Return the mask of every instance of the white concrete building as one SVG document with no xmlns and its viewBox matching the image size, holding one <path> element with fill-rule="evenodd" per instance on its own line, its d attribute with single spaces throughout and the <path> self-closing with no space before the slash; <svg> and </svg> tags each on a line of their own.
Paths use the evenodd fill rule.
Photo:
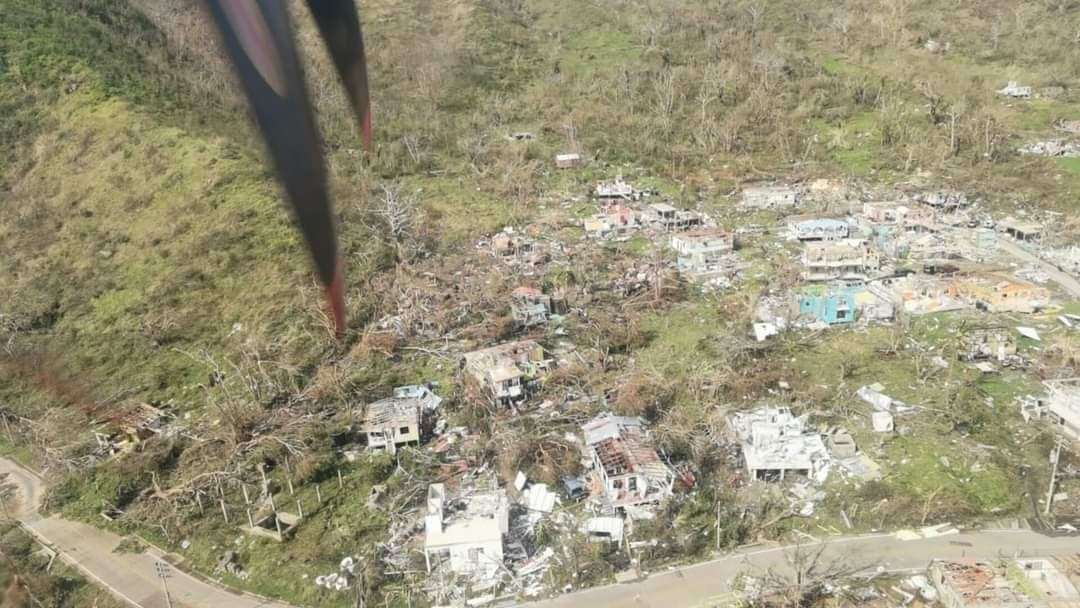
<svg viewBox="0 0 1080 608">
<path fill-rule="evenodd" d="M 454 573 L 471 576 L 475 579 L 489 579 L 495 576 L 503 565 L 503 539 L 509 528 L 509 501 L 504 490 L 500 489 L 491 492 L 475 494 L 455 501 L 464 503 L 464 509 L 449 509 L 450 502 L 444 484 L 429 485 L 427 512 L 425 519 L 425 536 L 424 551 L 428 573 L 439 567 L 445 567 Z"/>
<path fill-rule="evenodd" d="M 1067 379 L 1047 381 L 1043 384 L 1047 387 L 1046 412 L 1052 421 L 1061 428 L 1065 435 L 1080 443 L 1080 378 Z"/>
<path fill-rule="evenodd" d="M 749 474 L 754 480 L 781 481 L 793 474 L 806 477 L 817 483 L 825 482 L 831 466 L 831 459 L 821 435 L 807 431 L 804 418 L 794 416 L 788 408 L 765 407 L 749 412 L 740 412 L 733 415 L 730 420 L 731 426 L 742 445 L 743 456 Z"/>
</svg>

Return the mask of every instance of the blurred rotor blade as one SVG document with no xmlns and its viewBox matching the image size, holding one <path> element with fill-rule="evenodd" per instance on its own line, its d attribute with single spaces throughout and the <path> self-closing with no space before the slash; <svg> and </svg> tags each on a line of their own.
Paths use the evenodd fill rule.
<svg viewBox="0 0 1080 608">
<path fill-rule="evenodd" d="M 366 57 L 360 23 L 355 0 L 306 0 L 346 89 L 352 106 L 361 128 L 365 149 L 370 152 L 372 147 L 372 131 Z"/>
<path fill-rule="evenodd" d="M 211 14 L 221 33 L 225 48 L 243 87 L 312 257 L 320 280 L 326 291 L 330 308 L 339 336 L 345 329 L 342 268 L 338 253 L 324 161 L 311 106 L 307 97 L 302 70 L 292 36 L 292 29 L 285 2 L 278 0 L 205 0 Z"/>
</svg>

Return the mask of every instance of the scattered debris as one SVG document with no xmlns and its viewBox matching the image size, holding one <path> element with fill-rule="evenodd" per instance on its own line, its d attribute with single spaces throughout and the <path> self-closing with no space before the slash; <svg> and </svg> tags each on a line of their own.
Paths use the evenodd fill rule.
<svg viewBox="0 0 1080 608">
<path fill-rule="evenodd" d="M 1075 157 L 1080 156 L 1080 143 L 1061 140 L 1051 140 L 1036 142 L 1020 147 L 1017 152 L 1024 155 L 1055 157 Z"/>
</svg>

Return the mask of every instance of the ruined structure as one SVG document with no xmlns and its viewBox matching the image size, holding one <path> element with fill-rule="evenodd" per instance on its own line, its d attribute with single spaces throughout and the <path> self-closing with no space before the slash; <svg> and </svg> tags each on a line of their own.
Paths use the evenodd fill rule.
<svg viewBox="0 0 1080 608">
<path fill-rule="evenodd" d="M 427 496 L 427 513 L 424 520 L 425 526 L 424 554 L 428 572 L 444 566 L 454 573 L 469 576 L 475 580 L 489 579 L 495 576 L 503 566 L 503 538 L 509 529 L 509 501 L 504 490 L 500 489 L 453 499 L 448 496 L 445 484 L 437 483 L 429 486 Z"/>
<path fill-rule="evenodd" d="M 788 223 L 789 238 L 801 241 L 811 241 L 838 240 L 848 238 L 850 227 L 847 221 L 829 218 L 789 218 Z"/>
<path fill-rule="evenodd" d="M 625 204 L 617 202 L 609 202 L 603 206 L 601 211 L 583 220 L 583 229 L 591 236 L 598 238 L 605 238 L 621 235 L 640 227 L 640 217 L 637 211 Z"/>
<path fill-rule="evenodd" d="M 977 309 L 992 312 L 1010 312 L 1031 313 L 1046 307 L 1049 303 L 1049 290 L 1034 284 L 1002 274 L 993 273 L 962 278 L 956 281 L 956 291 L 960 296 L 969 300 Z"/>
<path fill-rule="evenodd" d="M 367 446 L 371 449 L 395 453 L 398 447 L 410 444 L 419 444 L 423 438 L 425 416 L 434 411 L 441 403 L 442 399 L 435 395 L 428 386 L 416 385 L 397 387 L 392 397 L 374 402 L 364 407 L 360 430 L 365 436 Z"/>
<path fill-rule="evenodd" d="M 579 167 L 583 164 L 583 161 L 581 155 L 576 153 L 565 153 L 555 155 L 555 163 L 557 168 L 562 169 L 567 169 Z"/>
<path fill-rule="evenodd" d="M 983 361 L 992 359 L 1003 363 L 1016 356 L 1017 350 L 1016 342 L 1008 331 L 1001 329 L 977 329 L 963 335 L 961 348 L 957 355 L 960 360 L 970 362 Z"/>
<path fill-rule="evenodd" d="M 144 441 L 163 432 L 170 417 L 162 410 L 146 403 L 118 406 L 118 411 L 110 415 L 110 419 L 97 427 L 94 433 L 98 446 L 107 456 L 112 456 L 132 450 Z"/>
<path fill-rule="evenodd" d="M 741 203 L 743 207 L 750 209 L 790 209 L 798 206 L 801 201 L 801 194 L 795 187 L 780 185 L 762 185 L 749 185 L 743 188 Z"/>
<path fill-rule="evenodd" d="M 526 328 L 544 324 L 548 321 L 549 316 L 552 312 L 552 298 L 535 287 L 521 286 L 513 290 L 511 294 L 511 316 L 516 326 L 520 328 Z"/>
<path fill-rule="evenodd" d="M 1069 379 L 1053 380 L 1044 382 L 1047 392 L 1047 397 L 1045 401 L 1045 410 L 1053 424 L 1059 427 L 1064 434 L 1076 441 L 1080 442 L 1080 378 L 1071 378 Z"/>
<path fill-rule="evenodd" d="M 846 324 L 861 320 L 891 320 L 895 314 L 895 309 L 892 302 L 861 285 L 850 286 L 838 285 L 825 286 L 821 285 L 810 285 L 798 290 L 795 294 L 799 317 L 805 320 L 818 321 L 831 325 Z"/>
<path fill-rule="evenodd" d="M 843 280 L 857 280 L 864 281 L 876 275 L 881 267 L 880 255 L 868 240 L 857 239 L 845 239 L 840 241 L 824 242 L 809 242 L 805 244 L 802 260 L 804 268 L 804 279 L 812 281 Z"/>
<path fill-rule="evenodd" d="M 628 200 L 636 198 L 636 192 L 630 184 L 624 181 L 621 175 L 617 175 L 613 182 L 601 182 L 597 184 L 595 191 L 595 197 L 603 199 L 624 199 Z"/>
<path fill-rule="evenodd" d="M 955 561 L 934 560 L 929 567 L 930 578 L 939 595 L 942 605 L 948 608 L 1041 608 L 1048 605 L 1034 600 L 1015 588 L 1014 584 L 1007 579 L 1005 566 L 972 559 L 962 559 Z"/>
<path fill-rule="evenodd" d="M 1019 85 L 1017 81 L 1008 81 L 1008 83 L 1001 89 L 997 91 L 998 94 L 1007 97 L 1019 99 L 1029 99 L 1032 97 L 1033 91 L 1032 87 Z"/>
<path fill-rule="evenodd" d="M 640 418 L 603 414 L 582 426 L 587 454 L 593 466 L 594 480 L 610 505 L 617 508 L 659 502 L 671 494 L 675 474 L 659 457 Z"/>
<path fill-rule="evenodd" d="M 734 250 L 735 242 L 733 233 L 719 230 L 703 230 L 673 235 L 670 242 L 672 247 L 678 254 L 677 263 L 679 271 L 697 274 L 707 274 L 721 270 L 721 261 L 725 255 Z"/>
<path fill-rule="evenodd" d="M 998 230 L 1018 241 L 1029 243 L 1039 242 L 1042 238 L 1043 233 L 1043 229 L 1041 225 L 1035 222 L 1019 220 L 1013 216 L 1008 216 L 997 224 Z"/>
<path fill-rule="evenodd" d="M 691 211 L 684 211 L 666 203 L 652 203 L 647 206 L 643 214 L 644 221 L 659 229 L 671 232 L 690 229 L 702 226 L 705 220 L 701 214 Z"/>
<path fill-rule="evenodd" d="M 524 340 L 491 347 L 464 354 L 462 358 L 463 368 L 468 377 L 497 404 L 508 405 L 522 401 L 527 397 L 531 383 L 537 379 L 545 364 L 543 348 L 533 340 Z"/>
<path fill-rule="evenodd" d="M 742 453 L 748 472 L 753 479 L 769 481 L 782 481 L 791 474 L 808 478 L 817 483 L 824 482 L 830 470 L 831 460 L 821 435 L 807 431 L 804 417 L 795 417 L 788 408 L 764 407 L 754 411 L 735 413 L 730 420 L 730 425 L 742 447 Z"/>
<path fill-rule="evenodd" d="M 907 277 L 886 279 L 869 284 L 868 288 L 881 298 L 891 301 L 896 308 L 908 314 L 919 315 L 965 309 L 970 307 L 960 296 L 954 281 L 931 276 L 913 275 Z"/>
</svg>

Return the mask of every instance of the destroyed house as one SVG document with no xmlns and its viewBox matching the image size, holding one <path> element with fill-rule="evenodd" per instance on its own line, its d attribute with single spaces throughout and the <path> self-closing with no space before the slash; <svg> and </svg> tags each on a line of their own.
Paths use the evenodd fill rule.
<svg viewBox="0 0 1080 608">
<path fill-rule="evenodd" d="M 870 284 L 869 289 L 879 296 L 892 302 L 894 306 L 909 314 L 920 315 L 964 309 L 969 307 L 960 297 L 954 282 L 927 276 L 909 276 L 900 278 L 891 278 Z"/>
<path fill-rule="evenodd" d="M 796 293 L 799 316 L 832 325 L 852 323 L 861 319 L 872 320 L 886 320 L 894 318 L 894 307 L 889 300 L 881 297 L 863 286 L 817 286 L 811 285 L 803 288 Z"/>
<path fill-rule="evenodd" d="M 969 205 L 970 202 L 965 193 L 953 191 L 934 191 L 921 193 L 915 196 L 915 200 L 923 204 L 938 210 L 947 212 L 951 212 Z"/>
<path fill-rule="evenodd" d="M 998 223 L 997 228 L 1009 236 L 1016 240 L 1029 243 L 1033 242 L 1037 242 L 1041 240 L 1043 232 L 1042 226 L 1034 222 L 1026 221 L 1022 221 L 1010 216 Z"/>
<path fill-rule="evenodd" d="M 656 452 L 640 418 L 602 415 L 582 426 L 586 445 L 593 467 L 596 479 L 608 501 L 613 507 L 624 507 L 658 502 L 671 494 L 674 480 L 674 473 Z"/>
<path fill-rule="evenodd" d="M 791 218 L 788 223 L 789 234 L 792 239 L 803 241 L 820 241 L 846 239 L 849 235 L 850 224 L 843 220 L 828 218 Z"/>
<path fill-rule="evenodd" d="M 623 180 L 622 176 L 618 175 L 613 182 L 602 182 L 598 183 L 595 190 L 595 194 L 597 198 L 606 199 L 618 198 L 625 199 L 630 199 L 635 198 L 636 193 L 633 187 Z"/>
<path fill-rule="evenodd" d="M 498 489 L 490 492 L 478 493 L 452 500 L 448 499 L 446 485 L 439 483 L 429 485 L 427 497 L 427 513 L 425 519 L 425 531 L 424 552 L 428 573 L 444 566 L 454 573 L 484 579 L 494 577 L 503 567 L 503 539 L 509 528 L 509 501 L 504 490 Z"/>
<path fill-rule="evenodd" d="M 876 274 L 880 269 L 881 263 L 879 254 L 869 241 L 858 239 L 846 239 L 838 241 L 806 242 L 802 258 L 804 269 L 804 279 L 812 281 L 837 280 L 866 280 Z"/>
<path fill-rule="evenodd" d="M 516 326 L 524 328 L 545 324 L 552 311 L 552 299 L 537 288 L 522 286 L 513 290 L 511 294 L 511 316 Z"/>
<path fill-rule="evenodd" d="M 533 340 L 525 340 L 500 345 L 467 353 L 462 358 L 463 369 L 468 377 L 496 403 L 503 405 L 508 405 L 522 401 L 527 397 L 531 385 L 536 379 L 544 365 L 543 348 Z"/>
<path fill-rule="evenodd" d="M 998 94 L 1003 96 L 1020 99 L 1029 99 L 1032 97 L 1033 91 L 1032 87 L 1019 85 L 1017 81 L 1008 81 L 1005 87 L 997 91 Z"/>
<path fill-rule="evenodd" d="M 1019 591 L 1009 579 L 1005 567 L 968 558 L 955 561 L 934 560 L 929 567 L 931 582 L 938 591 L 941 604 L 947 608 L 1042 608 L 1048 604 L 1039 602 Z"/>
<path fill-rule="evenodd" d="M 730 425 L 742 447 L 742 454 L 749 474 L 754 480 L 781 481 L 792 474 L 805 477 L 817 483 L 824 482 L 829 472 L 831 460 L 821 435 L 807 431 L 804 418 L 794 416 L 788 408 L 765 407 L 749 412 L 738 412 L 730 418 Z"/>
<path fill-rule="evenodd" d="M 162 433 L 170 417 L 162 410 L 146 403 L 139 403 L 132 405 L 120 406 L 119 412 L 112 414 L 108 420 L 99 426 L 94 432 L 98 445 L 112 455 L 127 451 L 146 440 Z"/>
<path fill-rule="evenodd" d="M 419 444 L 423 438 L 425 416 L 437 408 L 442 400 L 425 385 L 396 387 L 392 397 L 374 402 L 364 407 L 360 431 L 365 437 L 367 446 L 371 449 L 395 453 L 399 447 L 411 444 Z"/>
<path fill-rule="evenodd" d="M 713 231 L 698 231 L 681 234 L 673 235 L 670 242 L 672 247 L 678 254 L 677 261 L 678 269 L 683 272 L 706 273 L 716 270 L 722 258 L 734 249 L 734 233 L 715 230 Z"/>
<path fill-rule="evenodd" d="M 595 237 L 604 238 L 614 235 L 619 235 L 638 227 L 639 221 L 637 212 L 629 206 L 616 202 L 607 204 L 600 212 L 583 220 L 583 227 L 586 233 Z"/>
<path fill-rule="evenodd" d="M 686 230 L 703 225 L 703 219 L 700 214 L 693 212 L 680 210 L 670 204 L 662 203 L 654 203 L 647 206 L 644 215 L 647 222 L 666 231 Z"/>
<path fill-rule="evenodd" d="M 1046 410 L 1052 422 L 1059 427 L 1065 435 L 1076 441 L 1080 441 L 1080 377 L 1060 380 L 1045 381 L 1044 385 L 1047 389 Z"/>
<path fill-rule="evenodd" d="M 900 203 L 890 202 L 870 202 L 863 205 L 862 220 L 878 226 L 896 226 L 905 231 L 936 231 L 941 230 L 936 221 L 934 212 L 931 208 L 923 206 L 911 206 Z"/>
<path fill-rule="evenodd" d="M 795 207 L 799 205 L 801 198 L 799 191 L 792 187 L 780 185 L 751 185 L 744 188 L 742 192 L 742 206 L 752 209 L 782 209 Z"/>
<path fill-rule="evenodd" d="M 529 253 L 532 249 L 532 243 L 527 239 L 512 232 L 508 230 L 501 232 L 492 238 L 491 245 L 492 253 L 498 256 L 509 256 L 521 253 Z"/>
<path fill-rule="evenodd" d="M 555 163 L 557 168 L 562 169 L 567 169 L 581 166 L 583 163 L 581 155 L 576 153 L 565 153 L 555 155 Z"/>
<path fill-rule="evenodd" d="M 958 353 L 958 358 L 963 361 L 973 362 L 994 359 L 1002 363 L 1017 354 L 1017 346 L 1016 342 L 1008 331 L 1003 329 L 976 329 L 964 335 L 961 341 L 961 348 Z"/>
<path fill-rule="evenodd" d="M 964 278 L 956 281 L 956 291 L 962 297 L 970 301 L 977 309 L 992 312 L 1008 312 L 1031 313 L 1046 307 L 1049 303 L 1049 290 L 1034 284 L 1002 274 L 993 273 Z"/>
</svg>

